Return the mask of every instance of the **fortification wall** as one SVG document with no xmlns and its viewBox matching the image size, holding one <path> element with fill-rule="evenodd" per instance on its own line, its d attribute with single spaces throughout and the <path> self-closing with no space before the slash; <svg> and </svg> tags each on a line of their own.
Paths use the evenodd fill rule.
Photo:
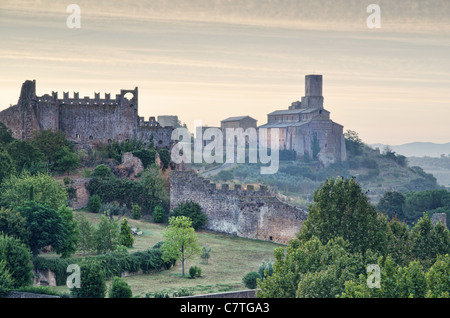
<svg viewBox="0 0 450 318">
<path fill-rule="evenodd" d="M 209 230 L 225 233 L 247 238 L 264 240 L 287 244 L 301 228 L 303 222 L 307 217 L 307 212 L 280 201 L 275 194 L 264 187 L 256 191 L 250 187 L 243 189 L 240 185 L 231 188 L 227 185 L 218 186 L 210 181 L 198 176 L 194 171 L 171 171 L 170 178 L 170 201 L 171 209 L 176 207 L 179 203 L 191 200 L 199 204 L 204 212 L 208 217 L 208 223 L 205 227 Z"/>
</svg>

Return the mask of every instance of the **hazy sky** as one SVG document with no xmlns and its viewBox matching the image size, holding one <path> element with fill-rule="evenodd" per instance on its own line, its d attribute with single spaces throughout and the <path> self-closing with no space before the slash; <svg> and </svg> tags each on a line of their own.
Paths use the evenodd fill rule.
<svg viewBox="0 0 450 318">
<path fill-rule="evenodd" d="M 17 103 L 21 85 L 26 79 L 36 79 L 38 96 L 56 91 L 62 96 L 63 91 L 80 92 L 80 97 L 94 96 L 94 92 L 117 94 L 123 89 L 139 88 L 139 116 L 176 115 L 191 128 L 197 119 L 210 126 L 219 126 L 221 120 L 231 116 L 249 115 L 257 119 L 259 125 L 266 123 L 268 113 L 278 109 L 284 109 L 304 95 L 304 77 L 308 74 L 323 74 L 325 106 L 330 112 L 333 120 L 358 133 L 365 143 L 384 143 L 394 145 L 413 141 L 450 142 L 450 0 L 406 0 L 384 1 L 366 0 L 163 0 L 141 1 L 108 0 L 96 1 L 0 0 L 0 110 Z M 76 3 L 81 9 L 81 29 L 67 28 L 67 5 Z M 381 7 L 381 29 L 368 29 L 366 22 L 370 14 L 365 10 L 373 2 Z"/>
</svg>

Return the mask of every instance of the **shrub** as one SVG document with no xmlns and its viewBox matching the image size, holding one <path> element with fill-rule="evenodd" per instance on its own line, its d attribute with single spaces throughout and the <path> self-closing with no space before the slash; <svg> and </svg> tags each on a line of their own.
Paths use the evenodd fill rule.
<svg viewBox="0 0 450 318">
<path fill-rule="evenodd" d="M 81 275 L 80 280 L 81 285 L 80 288 L 75 288 L 71 289 L 71 294 L 76 298 L 104 298 L 106 293 L 106 287 L 105 276 L 101 265 L 97 262 L 92 262 L 86 261 L 81 263 L 80 270 Z"/>
<path fill-rule="evenodd" d="M 133 246 L 134 242 L 134 239 L 132 235 L 130 225 L 129 227 L 128 222 L 125 218 L 121 224 L 120 237 L 119 242 L 121 243 L 120 244 L 124 246 L 129 248 Z"/>
<path fill-rule="evenodd" d="M 166 170 L 169 166 L 171 161 L 170 152 L 166 149 L 162 149 L 158 151 L 158 153 L 160 157 L 160 159 L 163 164 L 163 170 Z"/>
<path fill-rule="evenodd" d="M 170 217 L 174 217 L 183 216 L 189 217 L 192 221 L 192 225 L 195 230 L 199 229 L 207 223 L 207 216 L 203 213 L 200 205 L 192 201 L 187 201 L 185 202 L 180 202 L 176 208 L 170 213 Z"/>
<path fill-rule="evenodd" d="M 93 177 L 102 178 L 106 178 L 111 176 L 111 169 L 107 166 L 104 164 L 100 164 L 95 168 L 93 173 Z"/>
<path fill-rule="evenodd" d="M 18 239 L 2 234 L 0 236 L 0 268 L 3 272 L 3 287 L 11 287 L 15 288 L 25 286 L 32 282 L 31 254 L 27 247 Z"/>
<path fill-rule="evenodd" d="M 243 281 L 244 285 L 248 288 L 251 289 L 255 289 L 257 286 L 257 280 L 262 278 L 258 272 L 250 272 L 244 276 Z"/>
<path fill-rule="evenodd" d="M 136 220 L 140 219 L 142 214 L 142 210 L 140 206 L 136 204 L 132 204 L 132 218 Z"/>
<path fill-rule="evenodd" d="M 160 223 L 164 222 L 165 218 L 165 212 L 164 208 L 160 205 L 157 205 L 154 210 L 153 213 L 153 221 L 156 223 Z"/>
<path fill-rule="evenodd" d="M 131 298 L 132 296 L 132 292 L 130 287 L 126 281 L 123 278 L 119 277 L 114 277 L 113 281 L 110 288 L 108 296 L 110 297 L 108 298 Z"/>
<path fill-rule="evenodd" d="M 94 195 L 90 197 L 88 203 L 88 208 L 91 212 L 96 213 L 98 213 L 99 212 L 102 205 L 102 203 L 101 199 L 99 195 Z"/>
<path fill-rule="evenodd" d="M 197 266 L 191 266 L 189 270 L 189 274 L 191 278 L 200 277 L 201 275 L 201 268 Z"/>
</svg>

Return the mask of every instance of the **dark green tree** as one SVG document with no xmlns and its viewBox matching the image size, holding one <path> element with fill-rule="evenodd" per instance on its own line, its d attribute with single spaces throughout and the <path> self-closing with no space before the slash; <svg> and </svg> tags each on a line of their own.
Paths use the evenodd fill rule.
<svg viewBox="0 0 450 318">
<path fill-rule="evenodd" d="M 4 179 L 6 179 L 12 175 L 14 175 L 16 171 L 15 172 L 15 167 L 13 161 L 11 157 L 8 153 L 7 151 L 0 149 L 0 183 L 2 183 Z"/>
<path fill-rule="evenodd" d="M 14 140 L 14 141 L 8 144 L 5 148 L 10 155 L 12 159 L 15 166 L 15 170 L 20 173 L 24 170 L 28 170 L 32 172 L 40 171 L 44 173 L 45 165 L 45 155 L 30 142 L 18 140 Z"/>
<path fill-rule="evenodd" d="M 188 201 L 184 202 L 180 202 L 170 213 L 169 217 L 186 216 L 192 220 L 192 225 L 196 230 L 201 228 L 206 224 L 208 220 L 206 214 L 202 210 L 201 206 L 197 203 L 192 201 Z"/>
<path fill-rule="evenodd" d="M 73 297 L 78 298 L 104 298 L 106 295 L 107 286 L 106 288 L 105 275 L 100 264 L 94 261 L 86 261 L 86 260 L 81 263 L 80 268 L 80 288 L 75 288 L 71 289 L 71 293 Z"/>
<path fill-rule="evenodd" d="M 405 197 L 402 193 L 395 191 L 390 191 L 385 193 L 384 193 L 379 202 L 377 206 L 377 210 L 381 212 L 386 213 L 390 218 L 395 216 L 399 219 L 402 220 L 406 219 L 403 210 L 403 206 L 405 202 Z"/>
<path fill-rule="evenodd" d="M 102 201 L 100 197 L 100 196 L 95 194 L 95 195 L 90 196 L 88 203 L 88 209 L 93 213 L 97 213 L 99 212 L 102 205 Z"/>
<path fill-rule="evenodd" d="M 4 145 L 8 144 L 14 140 L 14 139 L 12 136 L 12 132 L 4 123 L 0 122 L 0 145 Z"/>
<path fill-rule="evenodd" d="M 329 240 L 340 237 L 349 242 L 352 251 L 364 253 L 368 249 L 381 251 L 385 248 L 386 242 L 386 234 L 381 222 L 378 221 L 378 214 L 374 206 L 372 206 L 366 194 L 363 193 L 359 184 L 353 179 L 345 179 L 340 178 L 328 180 L 314 192 L 314 202 L 309 208 L 309 213 L 308 218 L 303 224 L 298 237 L 302 240 L 308 240 L 314 236 L 318 238 L 325 245 Z"/>
<path fill-rule="evenodd" d="M 4 263 L 0 267 L 2 267 L 9 272 L 9 276 L 12 280 L 9 287 L 16 288 L 27 286 L 31 284 L 33 275 L 32 270 L 31 254 L 29 249 L 19 239 L 5 235 L 0 232 L 0 262 Z"/>
<path fill-rule="evenodd" d="M 132 292 L 130 287 L 126 281 L 123 278 L 119 277 L 114 277 L 111 286 L 109 290 L 109 295 L 108 293 L 109 298 L 131 298 L 132 296 Z"/>
<path fill-rule="evenodd" d="M 59 172 L 66 172 L 69 174 L 80 166 L 81 160 L 75 152 L 69 150 L 68 146 L 63 146 L 58 149 L 54 155 L 54 161 L 52 165 L 52 169 Z"/>
<path fill-rule="evenodd" d="M 31 250 L 34 257 L 38 255 L 40 249 L 50 245 L 57 251 L 62 251 L 65 246 L 68 235 L 68 230 L 67 225 L 63 217 L 55 210 L 47 206 L 42 205 L 33 201 L 29 201 L 17 209 L 25 217 L 27 224 L 27 228 L 30 234 L 27 243 Z"/>
<path fill-rule="evenodd" d="M 119 243 L 124 246 L 129 248 L 133 246 L 134 242 L 134 239 L 127 219 L 124 219 L 121 224 L 120 229 L 120 239 Z"/>
</svg>

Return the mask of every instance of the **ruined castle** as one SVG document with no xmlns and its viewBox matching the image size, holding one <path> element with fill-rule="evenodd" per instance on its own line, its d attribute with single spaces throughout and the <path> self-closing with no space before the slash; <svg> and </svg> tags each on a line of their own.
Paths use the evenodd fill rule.
<svg viewBox="0 0 450 318">
<path fill-rule="evenodd" d="M 129 140 L 139 140 L 145 143 L 153 142 L 157 148 L 171 148 L 172 144 L 171 137 L 173 127 L 162 127 L 154 117 L 150 117 L 149 121 L 145 121 L 143 117 L 138 117 L 138 88 L 131 90 L 123 90 L 113 98 L 108 92 L 104 98 L 100 98 L 100 93 L 95 93 L 94 98 L 85 97 L 81 98 L 76 91 L 72 98 L 66 91 L 60 99 L 57 92 L 40 96 L 36 96 L 36 82 L 28 80 L 23 83 L 18 103 L 0 112 L 0 122 L 4 123 L 12 132 L 15 139 L 25 140 L 31 138 L 34 132 L 45 130 L 60 131 L 64 133 L 67 139 L 72 141 L 77 145 L 97 145 L 111 143 L 115 141 L 122 142 Z"/>
<path fill-rule="evenodd" d="M 227 184 L 217 185 L 191 171 L 174 171 L 170 172 L 170 206 L 173 210 L 179 203 L 190 201 L 197 202 L 208 217 L 207 229 L 213 231 L 235 235 L 241 237 L 270 241 L 286 244 L 292 239 L 301 228 L 303 221 L 307 219 L 307 212 L 283 202 L 267 188 L 262 186 L 257 190 L 250 186 L 244 188 L 240 185 L 231 186 Z"/>
</svg>

